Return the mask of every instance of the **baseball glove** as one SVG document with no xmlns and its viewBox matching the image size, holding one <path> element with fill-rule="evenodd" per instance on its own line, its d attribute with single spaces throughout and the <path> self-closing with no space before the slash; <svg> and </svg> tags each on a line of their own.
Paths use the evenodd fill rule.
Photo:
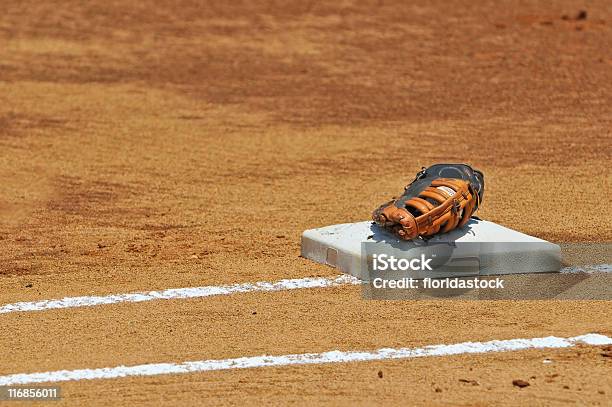
<svg viewBox="0 0 612 407">
<path fill-rule="evenodd" d="M 373 212 L 373 220 L 381 227 L 395 234 L 406 241 L 418 238 L 427 238 L 439 233 L 445 233 L 465 225 L 478 208 L 482 201 L 484 192 L 484 177 L 483 173 L 465 164 L 436 164 L 419 172 L 414 180 L 405 188 L 405 192 L 400 197 L 382 205 Z"/>
</svg>

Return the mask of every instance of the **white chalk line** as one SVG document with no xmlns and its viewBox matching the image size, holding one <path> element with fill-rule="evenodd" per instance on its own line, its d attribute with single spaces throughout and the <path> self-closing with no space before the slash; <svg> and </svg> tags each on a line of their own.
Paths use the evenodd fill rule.
<svg viewBox="0 0 612 407">
<path fill-rule="evenodd" d="M 102 296 L 83 296 L 27 302 L 19 302 L 0 306 L 0 314 L 19 312 L 27 312 L 71 308 L 88 307 L 129 302 L 141 302 L 157 300 L 165 300 L 188 299 L 253 292 L 269 292 L 302 289 L 333 287 L 347 285 L 359 285 L 362 281 L 346 274 L 333 277 L 312 277 L 296 279 L 286 279 L 275 282 L 266 282 L 244 283 L 228 285 L 176 288 L 157 291 L 127 293 Z M 572 267 L 567 267 L 561 270 L 561 273 L 585 273 L 612 272 L 612 265 L 606 264 Z"/>
<path fill-rule="evenodd" d="M 566 267 L 560 270 L 560 273 L 586 273 L 590 274 L 597 273 L 612 273 L 612 264 L 599 264 L 597 265 L 590 265 L 574 266 Z"/>
<path fill-rule="evenodd" d="M 373 361 L 392 359 L 404 359 L 426 357 L 435 357 L 468 354 L 480 354 L 494 352 L 506 352 L 532 349 L 565 348 L 572 347 L 580 343 L 588 345 L 612 345 L 612 338 L 598 334 L 587 334 L 580 336 L 565 338 L 551 336 L 542 338 L 497 340 L 485 342 L 468 342 L 446 345 L 434 345 L 417 348 L 383 348 L 373 351 L 332 351 L 320 353 L 291 354 L 276 356 L 261 356 L 226 359 L 190 361 L 179 363 L 161 363 L 91 369 L 64 370 L 34 373 L 25 373 L 0 376 L 0 386 L 38 383 L 120 378 L 134 376 L 150 376 L 202 372 L 224 370 L 257 368 L 277 366 L 305 365 Z"/>
<path fill-rule="evenodd" d="M 55 299 L 30 302 L 19 302 L 0 306 L 0 314 L 19 312 L 27 312 L 69 308 L 88 307 L 129 302 L 142 302 L 156 300 L 188 299 L 253 292 L 267 292 L 291 290 L 332 287 L 351 284 L 361 284 L 360 280 L 354 277 L 346 275 L 340 275 L 333 277 L 314 277 L 295 279 L 286 279 L 275 282 L 267 282 L 245 283 L 228 285 L 176 288 L 159 291 L 139 292 L 101 296 L 90 296 L 68 297 L 61 299 Z"/>
</svg>

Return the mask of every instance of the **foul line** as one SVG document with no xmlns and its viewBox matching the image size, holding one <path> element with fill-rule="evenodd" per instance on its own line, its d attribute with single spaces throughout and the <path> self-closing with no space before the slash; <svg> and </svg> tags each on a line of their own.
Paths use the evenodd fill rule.
<svg viewBox="0 0 612 407">
<path fill-rule="evenodd" d="M 590 274 L 599 273 L 612 273 L 612 264 L 597 264 L 595 265 L 590 265 L 574 266 L 566 267 L 560 270 L 560 273 L 586 273 Z"/>
<path fill-rule="evenodd" d="M 26 312 L 68 308 L 87 307 L 128 302 L 140 302 L 156 300 L 188 299 L 232 294 L 237 293 L 282 291 L 288 290 L 331 287 L 349 284 L 360 284 L 360 280 L 354 277 L 346 275 L 342 275 L 330 278 L 316 277 L 296 279 L 286 279 L 275 282 L 267 282 L 245 283 L 228 285 L 195 287 L 168 289 L 160 291 L 139 292 L 123 294 L 115 294 L 103 296 L 85 296 L 29 302 L 19 302 L 0 306 L 0 314 L 16 312 Z"/>
<path fill-rule="evenodd" d="M 229 285 L 193 287 L 168 289 L 159 291 L 139 292 L 101 296 L 84 296 L 28 302 L 19 302 L 0 306 L 0 314 L 19 312 L 28 312 L 70 308 L 87 307 L 128 302 L 142 302 L 156 300 L 163 300 L 186 299 L 254 292 L 265 292 L 332 287 L 347 285 L 360 285 L 362 281 L 350 275 L 340 275 L 333 277 L 313 277 L 297 279 L 286 279 L 275 282 L 242 283 Z M 606 264 L 562 268 L 561 273 L 607 273 L 612 272 L 612 265 Z"/>
<path fill-rule="evenodd" d="M 151 376 L 173 374 L 180 374 L 221 370 L 240 369 L 295 365 L 307 365 L 401 359 L 469 354 L 479 354 L 493 352 L 505 352 L 532 349 L 563 348 L 572 347 L 579 343 L 590 345 L 605 345 L 612 344 L 612 338 L 598 334 L 587 334 L 568 338 L 561 338 L 552 336 L 541 338 L 500 340 L 485 342 L 469 342 L 447 345 L 435 345 L 418 348 L 402 348 L 396 349 L 384 348 L 373 351 L 332 351 L 319 353 L 292 354 L 276 356 L 262 356 L 212 360 L 190 361 L 179 363 L 164 363 L 129 366 L 120 366 L 109 368 L 51 371 L 49 372 L 16 374 L 0 376 L 0 386 L 38 383 L 120 378 L 132 376 Z"/>
</svg>

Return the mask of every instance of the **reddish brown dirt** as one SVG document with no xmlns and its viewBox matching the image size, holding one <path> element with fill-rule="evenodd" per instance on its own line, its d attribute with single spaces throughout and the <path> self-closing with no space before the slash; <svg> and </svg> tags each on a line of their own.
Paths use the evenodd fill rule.
<svg viewBox="0 0 612 407">
<path fill-rule="evenodd" d="M 15 2 L 3 5 L 0 26 L 0 303 L 79 295 L 332 274 L 336 271 L 298 258 L 300 231 L 317 226 L 366 219 L 374 207 L 398 192 L 421 166 L 439 162 L 468 162 L 484 171 L 488 184 L 480 217 L 556 242 L 598 242 L 611 240 L 612 150 L 612 10 L 607 2 L 506 3 L 479 1 L 390 2 L 230 2 L 161 1 L 149 2 Z M 356 349 L 556 334 L 564 336 L 592 332 L 612 334 L 608 302 L 518 303 L 422 302 L 412 303 L 363 301 L 356 287 L 302 293 L 242 295 L 223 298 L 2 316 L 1 351 L 6 355 L 1 374 L 72 368 L 335 349 Z M 176 396 L 186 405 L 203 400 L 261 403 L 272 393 L 276 402 L 351 404 L 363 399 L 370 402 L 477 405 L 531 400 L 542 405 L 572 401 L 605 404 L 612 393 L 610 362 L 600 360 L 596 350 L 545 352 L 562 360 L 551 383 L 537 353 L 234 372 L 69 384 L 63 389 L 67 404 L 115 403 L 125 394 L 127 404 L 162 403 Z M 516 377 L 536 383 L 523 390 L 510 385 Z M 479 381 L 479 387 L 457 382 L 464 377 Z M 443 392 L 431 392 L 430 375 Z M 122 389 L 118 395 L 100 395 L 110 388 Z M 588 18 L 572 19 L 584 7 Z M 379 380 L 376 371 L 391 372 Z"/>
</svg>

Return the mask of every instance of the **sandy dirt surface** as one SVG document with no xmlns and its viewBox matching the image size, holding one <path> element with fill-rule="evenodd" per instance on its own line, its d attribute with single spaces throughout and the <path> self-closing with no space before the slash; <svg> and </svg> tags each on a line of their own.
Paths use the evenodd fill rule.
<svg viewBox="0 0 612 407">
<path fill-rule="evenodd" d="M 336 270 L 299 258 L 300 232 L 318 226 L 368 219 L 371 210 L 400 191 L 421 167 L 437 162 L 468 162 L 485 173 L 487 185 L 480 217 L 555 242 L 607 242 L 612 240 L 612 168 L 612 8 L 607 1 L 500 2 L 478 1 L 391 2 L 216 2 L 176 1 L 10 2 L 0 16 L 0 303 L 75 296 L 337 274 Z M 283 293 L 247 294 L 197 300 L 157 302 L 1 316 L 0 351 L 4 356 L 0 374 L 300 352 L 363 349 L 552 335 L 569 336 L 592 332 L 612 335 L 609 302 L 364 302 L 357 286 Z M 612 396 L 611 361 L 596 348 L 340 365 L 262 369 L 64 384 L 65 404 L 161 404 L 175 399 L 186 405 L 209 400 L 217 404 L 278 402 L 427 404 L 558 403 L 608 404 Z M 511 385 L 516 377 L 534 383 L 524 390 Z M 542 365 L 543 354 L 560 363 Z M 576 18 L 580 9 L 588 11 L 584 20 Z"/>
</svg>

